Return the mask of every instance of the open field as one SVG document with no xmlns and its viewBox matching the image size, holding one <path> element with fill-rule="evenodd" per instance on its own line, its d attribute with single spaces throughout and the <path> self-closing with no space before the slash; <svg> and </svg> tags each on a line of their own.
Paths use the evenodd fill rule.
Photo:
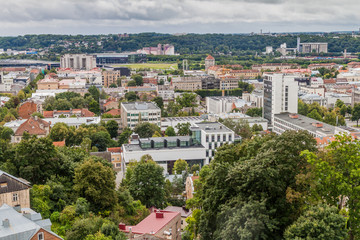
<svg viewBox="0 0 360 240">
<path fill-rule="evenodd" d="M 133 69 L 145 69 L 164 70 L 176 70 L 178 69 L 178 65 L 175 63 L 139 63 L 135 64 L 129 64 L 113 65 L 113 67 L 127 67 Z"/>
</svg>

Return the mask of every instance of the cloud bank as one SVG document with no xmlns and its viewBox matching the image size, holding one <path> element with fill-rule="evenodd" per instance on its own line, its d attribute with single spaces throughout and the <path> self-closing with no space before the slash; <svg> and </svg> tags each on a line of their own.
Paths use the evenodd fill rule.
<svg viewBox="0 0 360 240">
<path fill-rule="evenodd" d="M 0 0 L 0 35 L 19 35 L 31 33 L 52 33 L 85 34 L 135 32 L 147 32 L 151 31 L 172 33 L 179 32 L 197 32 L 201 33 L 212 32 L 234 33 L 251 32 L 257 32 L 261 29 L 274 32 L 357 30 L 360 17 L 360 4 L 355 0 L 232 0 L 10 0 Z"/>
</svg>

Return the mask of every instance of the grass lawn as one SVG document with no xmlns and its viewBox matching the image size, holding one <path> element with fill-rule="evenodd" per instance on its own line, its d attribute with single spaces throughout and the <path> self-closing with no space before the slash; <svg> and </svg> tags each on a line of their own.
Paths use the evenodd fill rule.
<svg viewBox="0 0 360 240">
<path fill-rule="evenodd" d="M 127 64 L 117 65 L 113 65 L 113 67 L 127 67 L 133 69 L 147 69 L 162 70 L 166 70 L 168 69 L 173 70 L 177 70 L 178 69 L 178 65 L 175 63 L 139 63 L 135 64 Z"/>
</svg>

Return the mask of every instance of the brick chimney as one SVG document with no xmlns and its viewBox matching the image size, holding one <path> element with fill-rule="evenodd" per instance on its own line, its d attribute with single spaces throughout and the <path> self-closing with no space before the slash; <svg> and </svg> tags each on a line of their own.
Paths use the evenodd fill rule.
<svg viewBox="0 0 360 240">
<path fill-rule="evenodd" d="M 119 223 L 119 230 L 126 230 L 126 225 L 123 223 Z"/>
<path fill-rule="evenodd" d="M 156 214 L 156 218 L 164 218 L 164 213 L 159 211 L 157 211 Z"/>
</svg>

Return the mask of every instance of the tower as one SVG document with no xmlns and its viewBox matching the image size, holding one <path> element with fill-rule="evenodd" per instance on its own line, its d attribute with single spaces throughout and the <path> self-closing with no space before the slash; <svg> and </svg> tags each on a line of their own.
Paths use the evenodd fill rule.
<svg viewBox="0 0 360 240">
<path fill-rule="evenodd" d="M 300 52 L 300 37 L 297 37 L 297 52 Z"/>
<path fill-rule="evenodd" d="M 207 71 L 209 67 L 214 66 L 215 66 L 215 58 L 210 55 L 208 55 L 205 59 L 205 70 Z"/>
<path fill-rule="evenodd" d="M 297 113 L 298 109 L 298 82 L 294 79 L 297 77 L 293 75 L 279 74 L 269 74 L 264 74 L 264 117 L 268 120 L 270 125 L 274 124 L 273 123 L 274 115 L 286 112 L 291 113 Z"/>
</svg>

